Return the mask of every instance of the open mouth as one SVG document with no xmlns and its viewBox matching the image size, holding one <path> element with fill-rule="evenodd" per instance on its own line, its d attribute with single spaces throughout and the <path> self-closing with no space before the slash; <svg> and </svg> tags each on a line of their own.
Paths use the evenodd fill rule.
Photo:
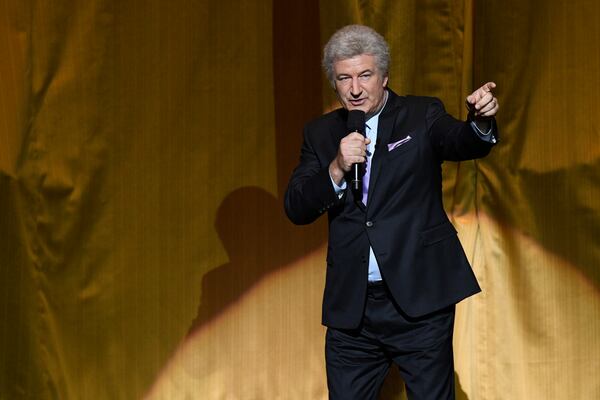
<svg viewBox="0 0 600 400">
<path fill-rule="evenodd" d="M 355 100 L 349 100 L 350 103 L 354 106 L 359 106 L 364 104 L 366 100 L 367 99 L 359 99 Z"/>
</svg>

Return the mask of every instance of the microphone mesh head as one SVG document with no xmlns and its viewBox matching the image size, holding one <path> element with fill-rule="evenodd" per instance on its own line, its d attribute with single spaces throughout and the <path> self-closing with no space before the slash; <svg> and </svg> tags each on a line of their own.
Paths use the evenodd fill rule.
<svg viewBox="0 0 600 400">
<path fill-rule="evenodd" d="M 351 110 L 348 112 L 347 125 L 348 132 L 356 132 L 365 133 L 365 112 L 360 110 Z"/>
</svg>

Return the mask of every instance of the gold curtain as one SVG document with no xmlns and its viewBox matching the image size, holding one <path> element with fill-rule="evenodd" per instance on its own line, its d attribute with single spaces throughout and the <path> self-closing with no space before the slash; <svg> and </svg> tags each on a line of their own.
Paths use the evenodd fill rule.
<svg viewBox="0 0 600 400">
<path fill-rule="evenodd" d="M 372 25 L 388 39 L 392 50 L 391 87 L 399 93 L 440 96 L 451 114 L 464 117 L 464 98 L 472 89 L 489 80 L 498 83 L 500 142 L 489 157 L 475 162 L 445 163 L 445 202 L 484 292 L 459 304 L 454 334 L 458 399 L 600 399 L 600 151 L 598 121 L 600 98 L 600 4 L 594 1 L 533 1 L 409 0 L 266 2 L 98 0 L 80 1 L 0 0 L 0 383 L 0 399 L 323 399 L 327 397 L 323 356 L 324 328 L 319 325 L 324 273 L 326 222 L 298 228 L 285 221 L 281 194 L 298 157 L 303 123 L 336 105 L 335 99 L 319 68 L 320 47 L 336 29 L 351 22 Z M 381 396 L 387 400 L 405 398 L 397 373 L 390 374 Z"/>
</svg>

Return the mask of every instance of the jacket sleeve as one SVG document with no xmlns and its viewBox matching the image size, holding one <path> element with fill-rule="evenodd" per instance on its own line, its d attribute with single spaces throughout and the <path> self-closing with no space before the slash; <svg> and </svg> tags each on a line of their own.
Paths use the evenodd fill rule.
<svg viewBox="0 0 600 400">
<path fill-rule="evenodd" d="M 430 140 L 435 152 L 440 160 L 459 161 L 467 160 L 484 157 L 488 154 L 495 143 L 481 139 L 467 120 L 467 122 L 457 120 L 446 112 L 442 103 L 439 99 L 433 99 L 427 108 L 426 115 Z M 492 120 L 492 130 L 490 134 L 497 138 L 498 136 L 495 120 Z"/>
<path fill-rule="evenodd" d="M 285 195 L 285 210 L 288 217 L 294 224 L 307 224 L 315 221 L 318 217 L 343 200 L 345 194 L 338 196 L 335 192 L 329 173 L 329 160 L 320 160 L 311 142 L 308 128 L 304 129 L 304 139 L 301 150 L 300 162 L 293 172 L 289 182 Z"/>
</svg>

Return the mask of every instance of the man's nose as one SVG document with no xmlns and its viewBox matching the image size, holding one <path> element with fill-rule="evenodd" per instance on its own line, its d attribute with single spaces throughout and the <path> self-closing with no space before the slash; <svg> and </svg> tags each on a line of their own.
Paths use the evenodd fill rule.
<svg viewBox="0 0 600 400">
<path fill-rule="evenodd" d="M 359 82 L 357 78 L 354 78 L 352 81 L 351 95 L 356 98 L 360 96 L 362 92 L 362 90 L 359 84 Z"/>
</svg>

